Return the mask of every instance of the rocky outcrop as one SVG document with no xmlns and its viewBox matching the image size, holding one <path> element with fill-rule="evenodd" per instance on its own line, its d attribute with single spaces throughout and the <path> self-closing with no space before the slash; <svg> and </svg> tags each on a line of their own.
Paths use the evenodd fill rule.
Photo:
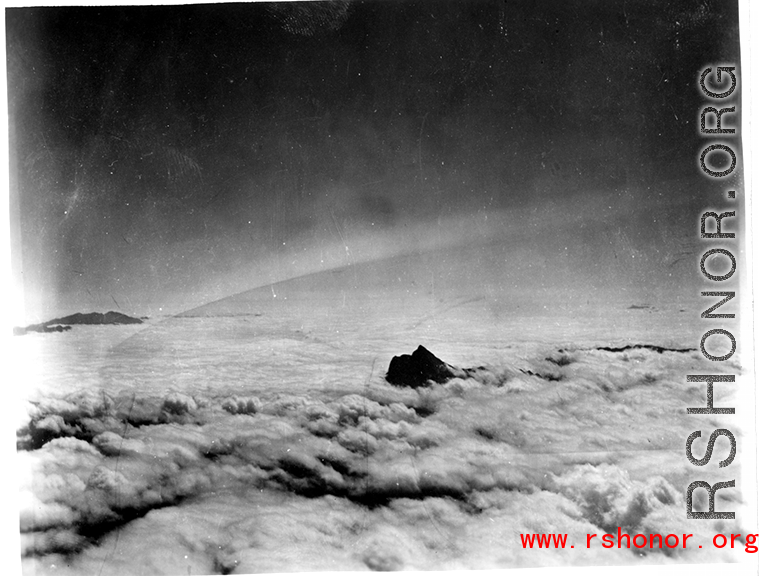
<svg viewBox="0 0 759 576">
<path fill-rule="evenodd" d="M 70 330 L 72 325 L 103 325 L 126 324 L 141 324 L 142 320 L 128 316 L 118 312 L 110 311 L 106 313 L 91 312 L 93 313 L 78 313 L 60 318 L 56 318 L 43 323 L 30 325 L 25 327 L 14 327 L 14 335 L 22 335 L 28 332 L 39 332 L 43 333 L 54 332 L 61 332 Z"/>
<path fill-rule="evenodd" d="M 105 313 L 91 312 L 93 313 L 76 313 L 72 315 L 61 318 L 55 319 L 45 323 L 45 325 L 59 324 L 62 325 L 78 325 L 121 324 L 139 324 L 143 322 L 140 319 L 131 317 L 121 313 L 113 311 Z"/>
<path fill-rule="evenodd" d="M 437 357 L 424 347 L 420 345 L 411 355 L 404 355 L 392 357 L 386 377 L 389 383 L 398 386 L 406 386 L 414 388 L 427 386 L 431 383 L 444 383 L 455 377 L 464 378 L 468 376 L 469 371 L 448 364 Z"/>
</svg>

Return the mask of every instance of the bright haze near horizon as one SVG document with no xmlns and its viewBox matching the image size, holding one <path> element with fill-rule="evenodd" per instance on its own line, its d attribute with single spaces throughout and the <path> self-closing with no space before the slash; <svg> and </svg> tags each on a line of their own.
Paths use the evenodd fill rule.
<svg viewBox="0 0 759 576">
<path fill-rule="evenodd" d="M 696 82 L 703 65 L 737 54 L 737 5 L 726 3 L 693 10 L 688 2 L 623 4 L 605 3 L 460 2 L 338 3 L 328 4 L 231 4 L 149 7 L 23 8 L 7 10 L 11 162 L 12 257 L 17 293 L 24 295 L 15 320 L 21 325 L 75 312 L 116 310 L 141 317 L 178 313 L 245 290 L 308 274 L 395 256 L 498 244 L 506 247 L 497 270 L 471 270 L 471 262 L 433 259 L 441 269 L 469 265 L 470 275 L 500 273 L 513 294 L 551 295 L 541 306 L 561 300 L 677 307 L 696 294 L 696 214 L 725 194 L 698 171 L 698 112 L 705 103 Z"/>
</svg>

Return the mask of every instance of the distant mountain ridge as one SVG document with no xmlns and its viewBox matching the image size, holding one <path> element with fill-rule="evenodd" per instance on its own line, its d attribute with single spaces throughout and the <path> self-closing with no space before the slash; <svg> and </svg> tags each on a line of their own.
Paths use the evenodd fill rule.
<svg viewBox="0 0 759 576">
<path fill-rule="evenodd" d="M 141 324 L 143 320 L 114 311 L 110 311 L 105 313 L 94 312 L 88 313 L 77 313 L 67 316 L 53 319 L 43 323 L 30 325 L 25 327 L 14 327 L 14 335 L 22 335 L 28 332 L 62 332 L 71 329 L 71 325 L 102 325 L 125 324 Z"/>
</svg>

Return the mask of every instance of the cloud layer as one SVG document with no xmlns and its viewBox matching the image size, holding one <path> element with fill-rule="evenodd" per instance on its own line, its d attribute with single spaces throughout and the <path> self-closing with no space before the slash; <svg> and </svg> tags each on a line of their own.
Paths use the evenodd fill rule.
<svg viewBox="0 0 759 576">
<path fill-rule="evenodd" d="M 19 435 L 19 467 L 28 472 L 21 493 L 22 552 L 26 569 L 38 572 L 123 574 L 238 573 L 289 570 L 479 568 L 549 565 L 724 560 L 734 556 L 707 546 L 700 550 L 584 549 L 585 533 L 623 532 L 692 533 L 705 545 L 715 532 L 741 532 L 741 527 L 727 521 L 685 525 L 683 490 L 689 469 L 680 449 L 691 423 L 681 407 L 702 401 L 703 389 L 682 386 L 679 376 L 704 364 L 697 354 L 639 349 L 617 352 L 588 349 L 534 349 L 510 365 L 481 367 L 472 377 L 416 389 L 389 386 L 379 375 L 347 394 L 321 395 L 272 391 L 260 397 L 233 390 L 221 395 L 169 393 L 163 396 L 83 391 L 35 402 Z M 528 550 L 519 546 L 519 533 L 566 532 L 579 550 Z M 717 508 L 739 505 L 717 496 Z"/>
</svg>

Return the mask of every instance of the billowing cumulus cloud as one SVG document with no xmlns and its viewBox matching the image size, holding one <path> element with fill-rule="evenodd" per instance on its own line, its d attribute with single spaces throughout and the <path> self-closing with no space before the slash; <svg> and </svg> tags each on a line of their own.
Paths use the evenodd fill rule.
<svg viewBox="0 0 759 576">
<path fill-rule="evenodd" d="M 379 378 L 335 397 L 277 393 L 257 397 L 231 387 L 228 396 L 170 393 L 162 396 L 113 397 L 110 393 L 79 393 L 41 400 L 30 407 L 28 424 L 19 432 L 21 468 L 29 471 L 20 496 L 24 564 L 44 573 L 55 564 L 57 572 L 103 569 L 103 574 L 204 572 L 241 573 L 274 570 L 367 568 L 373 570 L 523 566 L 561 562 L 561 550 L 542 551 L 540 557 L 518 545 L 520 533 L 563 532 L 579 546 L 587 533 L 683 533 L 682 467 L 663 467 L 654 476 L 639 466 L 630 435 L 646 436 L 655 451 L 679 449 L 687 421 L 661 422 L 661 403 L 695 401 L 701 391 L 676 384 L 678 375 L 705 362 L 693 353 L 639 349 L 624 353 L 587 348 L 534 350 L 519 356 L 508 366 L 480 368 L 469 376 L 417 389 L 391 386 Z M 586 551 L 587 563 L 628 562 L 639 551 L 598 546 Z M 642 553 L 663 563 L 684 554 L 681 549 L 646 550 Z M 705 542 L 710 529 L 726 531 L 732 524 L 711 522 L 694 532 Z M 714 561 L 728 553 L 705 549 L 692 553 Z M 696 506 L 706 506 L 702 494 Z"/>
</svg>

